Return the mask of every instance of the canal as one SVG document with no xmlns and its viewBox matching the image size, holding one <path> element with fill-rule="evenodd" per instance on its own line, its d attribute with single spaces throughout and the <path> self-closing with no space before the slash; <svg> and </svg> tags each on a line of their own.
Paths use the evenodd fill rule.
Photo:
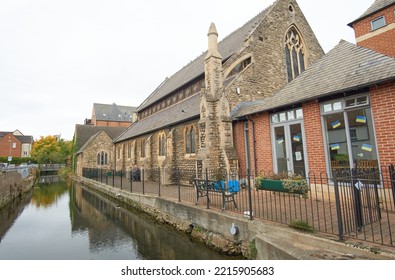
<svg viewBox="0 0 395 280">
<path fill-rule="evenodd" d="M 177 231 L 169 226 L 157 222 L 145 214 L 120 204 L 91 191 L 79 184 L 62 182 L 55 177 L 51 180 L 47 180 L 36 185 L 31 192 L 27 194 L 0 211 L 0 259 L 5 260 L 137 260 L 193 260 L 228 259 L 229 257 L 220 254 L 193 240 L 186 234 Z"/>
</svg>

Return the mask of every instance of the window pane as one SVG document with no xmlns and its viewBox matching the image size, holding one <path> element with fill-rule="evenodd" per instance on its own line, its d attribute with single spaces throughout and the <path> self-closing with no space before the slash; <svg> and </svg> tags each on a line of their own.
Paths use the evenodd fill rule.
<svg viewBox="0 0 395 280">
<path fill-rule="evenodd" d="M 288 163 L 286 149 L 285 133 L 284 126 L 280 126 L 282 127 L 277 127 L 274 129 L 275 133 L 275 144 L 276 156 L 278 172 L 284 172 L 288 171 Z"/>
<path fill-rule="evenodd" d="M 378 167 L 376 144 L 374 136 L 372 124 L 371 109 L 367 108 L 368 109 L 363 109 L 355 110 L 347 112 L 352 150 L 352 155 L 354 167 L 363 169 L 376 168 Z"/>
<path fill-rule="evenodd" d="M 333 104 L 333 109 L 334 111 L 339 110 L 343 109 L 342 108 L 342 103 L 340 102 L 336 102 L 334 103 Z"/>
<path fill-rule="evenodd" d="M 280 122 L 286 121 L 286 114 L 285 113 L 281 113 L 279 114 Z"/>
<path fill-rule="evenodd" d="M 296 112 L 296 118 L 299 119 L 303 118 L 303 110 L 301 109 L 297 109 Z"/>
<path fill-rule="evenodd" d="M 354 99 L 350 99 L 346 100 L 346 107 L 352 107 L 356 106 L 356 99 L 352 98 Z"/>
<path fill-rule="evenodd" d="M 336 171 L 340 171 L 343 169 L 348 169 L 350 168 L 348 147 L 346 133 L 344 117 L 344 113 L 335 113 L 337 114 L 332 114 L 325 117 L 326 134 L 328 155 L 330 156 L 330 161 L 331 170 Z"/>
<path fill-rule="evenodd" d="M 374 30 L 382 27 L 386 25 L 384 16 L 380 17 L 374 20 L 372 20 L 371 24 L 372 30 Z"/>
<path fill-rule="evenodd" d="M 362 96 L 364 97 L 358 97 L 356 103 L 356 105 L 363 105 L 368 104 L 367 96 Z"/>
<path fill-rule="evenodd" d="M 190 141 L 191 139 L 190 134 L 191 136 L 189 129 L 187 129 L 185 137 L 186 143 L 186 153 L 189 154 L 191 153 L 191 141 Z"/>
<path fill-rule="evenodd" d="M 278 123 L 279 122 L 279 118 L 277 114 L 273 115 L 272 116 L 272 123 Z"/>
<path fill-rule="evenodd" d="M 289 47 L 287 45 L 285 48 L 286 70 L 287 70 L 288 82 L 289 82 L 293 80 L 292 69 L 290 53 Z"/>
<path fill-rule="evenodd" d="M 191 130 L 191 153 L 195 153 L 196 152 L 195 143 L 195 133 L 193 127 Z"/>
<path fill-rule="evenodd" d="M 295 118 L 294 111 L 289 111 L 287 112 L 288 118 L 288 120 L 294 120 Z"/>
<path fill-rule="evenodd" d="M 331 112 L 332 110 L 332 104 L 325 104 L 323 107 L 324 112 Z"/>
</svg>

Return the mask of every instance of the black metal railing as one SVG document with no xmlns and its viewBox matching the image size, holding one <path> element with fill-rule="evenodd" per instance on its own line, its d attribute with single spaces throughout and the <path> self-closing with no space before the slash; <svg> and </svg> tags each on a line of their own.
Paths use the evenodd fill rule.
<svg viewBox="0 0 395 280">
<path fill-rule="evenodd" d="M 356 169 L 329 176 L 325 173 L 311 173 L 301 179 L 306 188 L 300 189 L 291 182 L 292 191 L 270 187 L 261 187 L 262 179 L 275 179 L 280 182 L 280 186 L 284 184 L 273 172 L 248 172 L 244 174 L 234 171 L 228 173 L 217 170 L 202 170 L 174 168 L 173 169 L 159 168 L 141 170 L 140 180 L 134 181 L 132 171 L 95 169 L 84 168 L 82 176 L 129 192 L 153 195 L 164 197 L 184 203 L 189 203 L 206 208 L 223 208 L 223 198 L 220 192 L 207 192 L 206 196 L 199 197 L 193 185 L 193 180 L 197 178 L 212 181 L 218 181 L 218 186 L 235 193 L 233 197 L 236 203 L 227 203 L 223 210 L 241 215 L 248 219 L 264 219 L 283 224 L 292 225 L 297 223 L 306 225 L 314 231 L 337 236 L 341 239 L 351 238 L 395 247 L 395 171 L 393 165 L 389 168 L 381 171 L 377 169 L 364 170 Z"/>
</svg>

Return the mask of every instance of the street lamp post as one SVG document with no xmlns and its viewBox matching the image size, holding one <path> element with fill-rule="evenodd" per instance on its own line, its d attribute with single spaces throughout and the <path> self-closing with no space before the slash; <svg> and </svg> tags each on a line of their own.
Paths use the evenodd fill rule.
<svg viewBox="0 0 395 280">
<path fill-rule="evenodd" d="M 10 136 L 8 141 L 10 145 L 9 153 L 8 160 L 8 166 L 10 166 L 12 159 L 12 154 L 11 153 L 12 143 L 10 138 Z"/>
</svg>

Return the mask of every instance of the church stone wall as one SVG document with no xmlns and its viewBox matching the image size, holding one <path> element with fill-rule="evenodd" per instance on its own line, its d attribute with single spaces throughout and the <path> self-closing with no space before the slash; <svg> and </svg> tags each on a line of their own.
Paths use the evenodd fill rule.
<svg viewBox="0 0 395 280">
<path fill-rule="evenodd" d="M 225 72 L 238 58 L 252 55 L 252 63 L 240 73 L 235 78 L 230 84 L 227 90 L 227 94 L 232 108 L 241 101 L 247 101 L 265 98 L 274 94 L 287 84 L 287 79 L 284 49 L 285 35 L 291 26 L 295 26 L 302 35 L 306 51 L 305 58 L 307 67 L 323 56 L 324 52 L 302 12 L 294 1 L 279 1 L 273 8 L 273 9 L 261 24 L 257 27 L 252 36 L 245 44 L 245 49 L 237 56 L 232 57 L 224 66 Z M 289 5 L 291 2 L 294 8 L 294 12 L 289 12 Z M 240 90 L 240 94 L 235 93 L 238 87 Z"/>
<path fill-rule="evenodd" d="M 78 157 L 79 160 L 77 164 L 80 173 L 83 168 L 96 168 L 111 169 L 115 168 L 114 163 L 114 146 L 111 138 L 104 132 L 99 133 Z M 100 166 L 97 163 L 97 154 L 101 151 L 105 151 L 108 155 L 108 164 Z"/>
</svg>

